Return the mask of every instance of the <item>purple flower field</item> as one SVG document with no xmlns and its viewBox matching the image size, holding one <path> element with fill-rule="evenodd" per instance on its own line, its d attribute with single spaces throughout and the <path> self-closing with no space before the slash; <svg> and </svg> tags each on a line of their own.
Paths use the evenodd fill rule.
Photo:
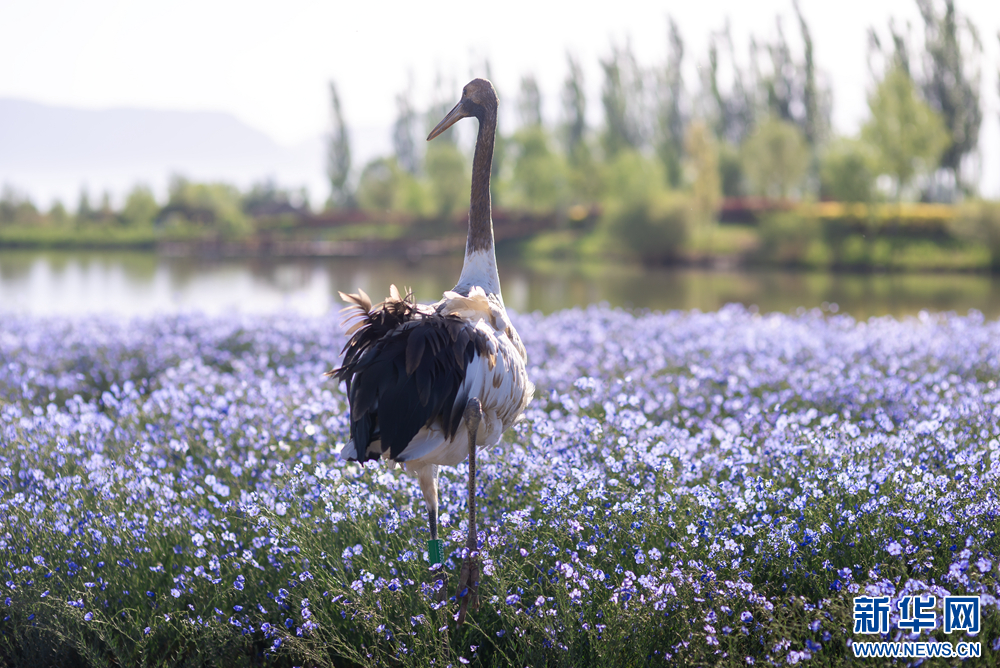
<svg viewBox="0 0 1000 668">
<path fill-rule="evenodd" d="M 654 665 L 853 664 L 852 643 L 863 640 L 980 641 L 983 665 L 1000 662 L 1000 388 L 1000 325 L 973 313 L 862 321 L 821 311 L 760 315 L 734 305 L 713 313 L 636 314 L 595 306 L 555 313 L 513 316 L 529 354 L 529 374 L 538 389 L 524 420 L 479 459 L 480 542 L 484 568 L 481 609 L 456 628 L 454 600 L 435 603 L 436 581 L 426 569 L 426 514 L 416 481 L 380 465 L 344 465 L 335 455 L 348 436 L 346 396 L 322 373 L 336 365 L 344 337 L 337 317 L 184 315 L 141 320 L 4 316 L 0 333 L 0 665 Z M 467 470 L 460 467 L 441 473 L 441 519 L 452 588 L 463 553 Z M 947 595 L 980 596 L 982 620 L 979 634 L 943 633 L 941 601 Z M 883 637 L 855 634 L 854 596 L 890 596 L 890 631 Z M 937 627 L 917 633 L 899 630 L 899 598 L 937 595 Z"/>
</svg>

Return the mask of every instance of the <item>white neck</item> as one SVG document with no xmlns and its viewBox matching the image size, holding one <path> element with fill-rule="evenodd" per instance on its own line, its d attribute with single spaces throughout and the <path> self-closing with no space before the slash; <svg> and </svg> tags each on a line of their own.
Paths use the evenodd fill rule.
<svg viewBox="0 0 1000 668">
<path fill-rule="evenodd" d="M 500 284 L 495 254 L 492 248 L 488 250 L 467 251 L 465 257 L 463 268 L 458 282 L 453 290 L 462 294 L 467 294 L 472 287 L 478 286 L 482 288 L 487 295 L 494 294 L 502 300 Z"/>
</svg>

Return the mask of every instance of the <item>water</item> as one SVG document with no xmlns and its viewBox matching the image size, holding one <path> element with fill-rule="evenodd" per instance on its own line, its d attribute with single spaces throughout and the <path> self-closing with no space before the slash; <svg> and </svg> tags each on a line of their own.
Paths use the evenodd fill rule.
<svg viewBox="0 0 1000 668">
<path fill-rule="evenodd" d="M 411 265 L 399 260 L 348 259 L 214 260 L 163 257 L 147 253 L 0 251 L 0 310 L 46 315 L 105 311 L 137 316 L 199 309 L 207 313 L 291 311 L 314 315 L 342 307 L 336 292 L 363 289 L 377 301 L 387 294 L 389 283 L 411 287 L 419 301 L 432 302 L 453 285 L 461 269 L 461 258 L 428 258 Z M 659 310 L 684 309 L 714 310 L 732 301 L 757 306 L 762 312 L 826 306 L 862 318 L 880 315 L 911 316 L 922 310 L 966 312 L 975 308 L 989 318 L 1000 318 L 1000 278 L 970 274 L 834 274 L 772 270 L 723 272 L 692 269 L 644 269 L 641 265 L 613 263 L 525 262 L 500 260 L 500 270 L 506 304 L 515 311 L 550 311 L 604 301 L 614 306 Z"/>
</svg>

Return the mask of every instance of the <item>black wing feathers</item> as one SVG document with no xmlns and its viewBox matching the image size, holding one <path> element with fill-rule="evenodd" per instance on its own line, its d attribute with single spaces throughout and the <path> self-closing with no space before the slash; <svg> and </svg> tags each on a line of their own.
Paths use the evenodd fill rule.
<svg viewBox="0 0 1000 668">
<path fill-rule="evenodd" d="M 350 330 L 353 335 L 344 348 L 342 365 L 327 374 L 346 382 L 351 414 L 351 433 L 358 459 L 375 459 L 380 454 L 366 452 L 371 442 L 381 439 L 381 452 L 388 452 L 392 459 L 405 460 L 404 449 L 421 428 L 437 422 L 447 438 L 452 437 L 459 428 L 468 397 L 457 397 L 468 366 L 477 351 L 484 356 L 488 354 L 488 341 L 485 335 L 457 316 L 444 316 L 417 305 L 409 294 L 401 300 L 393 289 L 393 297 L 369 309 L 367 296 L 341 295 L 350 302 L 348 318 L 361 321 Z"/>
</svg>

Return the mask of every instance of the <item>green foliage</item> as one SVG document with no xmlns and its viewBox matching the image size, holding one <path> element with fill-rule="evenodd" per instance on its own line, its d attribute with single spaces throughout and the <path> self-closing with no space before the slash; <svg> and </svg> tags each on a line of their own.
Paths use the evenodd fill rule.
<svg viewBox="0 0 1000 668">
<path fill-rule="evenodd" d="M 744 172 L 752 194 L 783 199 L 796 192 L 800 192 L 807 173 L 809 162 L 809 150 L 802 132 L 790 122 L 771 117 L 759 125 L 742 147 L 742 159 Z"/>
<path fill-rule="evenodd" d="M 150 226 L 158 215 L 160 208 L 150 188 L 142 185 L 136 185 L 129 194 L 119 216 L 120 221 L 126 226 Z"/>
<path fill-rule="evenodd" d="M 197 183 L 180 176 L 175 176 L 171 180 L 167 205 L 160 212 L 159 221 L 167 226 L 188 225 L 228 235 L 244 234 L 250 230 L 250 222 L 242 211 L 240 191 L 235 187 L 224 183 Z"/>
<path fill-rule="evenodd" d="M 643 99 L 643 88 L 641 74 L 630 44 L 623 49 L 614 47 L 609 59 L 600 62 L 605 78 L 601 97 L 605 115 L 605 129 L 601 139 L 606 159 L 614 159 L 621 151 L 639 149 L 642 145 Z"/>
<path fill-rule="evenodd" d="M 529 74 L 521 78 L 520 95 L 518 101 L 518 108 L 521 119 L 522 126 L 529 127 L 542 125 L 541 106 L 541 96 L 537 81 L 534 76 Z"/>
<path fill-rule="evenodd" d="M 351 165 L 351 154 L 348 130 L 342 112 L 340 99 L 335 83 L 331 81 L 330 85 L 332 122 L 332 133 L 328 141 L 327 162 L 327 173 L 331 188 L 330 205 L 337 207 L 351 206 L 353 202 L 352 194 L 348 183 Z"/>
<path fill-rule="evenodd" d="M 419 166 L 416 143 L 414 135 L 414 126 L 416 122 L 416 114 L 411 101 L 411 94 L 408 90 L 396 96 L 397 116 L 393 128 L 393 143 L 396 160 L 401 169 L 411 174 L 416 174 Z"/>
<path fill-rule="evenodd" d="M 658 160 L 651 160 L 634 151 L 620 153 L 609 169 L 609 194 L 601 224 L 602 228 L 630 251 L 647 262 L 662 262 L 676 257 L 690 233 L 695 209 L 688 197 L 666 190 L 663 170 Z"/>
<path fill-rule="evenodd" d="M 522 128 L 514 135 L 512 143 L 515 151 L 515 159 L 509 191 L 510 203 L 517 208 L 542 213 L 553 211 L 564 206 L 567 196 L 567 185 L 566 166 L 561 156 L 552 149 L 550 136 L 540 123 Z"/>
<path fill-rule="evenodd" d="M 871 116 L 862 129 L 862 139 L 876 151 L 876 168 L 879 173 L 891 176 L 895 181 L 897 199 L 917 174 L 932 172 L 950 141 L 940 116 L 918 97 L 913 81 L 900 67 L 894 67 L 885 76 L 868 100 Z"/>
<path fill-rule="evenodd" d="M 95 212 L 90 203 L 89 193 L 85 187 L 81 189 L 76 212 L 76 220 L 78 224 L 87 222 L 93 220 L 95 216 Z"/>
<path fill-rule="evenodd" d="M 952 223 L 951 232 L 960 239 L 983 245 L 989 250 L 991 267 L 994 272 L 1000 272 L 1000 201 L 977 201 L 968 203 L 962 207 L 959 214 Z"/>
<path fill-rule="evenodd" d="M 597 160 L 590 143 L 585 141 L 578 144 L 569 159 L 567 174 L 567 182 L 570 201 L 574 204 L 588 206 L 595 202 L 600 200 L 606 191 L 604 174 L 606 170 L 606 164 Z"/>
<path fill-rule="evenodd" d="M 741 197 L 745 195 L 745 179 L 742 160 L 738 148 L 729 141 L 721 141 L 718 146 L 718 156 L 720 179 L 720 188 L 724 197 Z"/>
<path fill-rule="evenodd" d="M 821 235 L 821 227 L 817 218 L 795 211 L 772 213 L 763 217 L 758 227 L 760 238 L 760 257 L 771 263 L 793 266 L 818 264 L 816 255 Z"/>
<path fill-rule="evenodd" d="M 0 193 L 0 225 L 37 225 L 41 220 L 41 215 L 28 196 L 19 192 L 10 185 L 5 185 Z"/>
<path fill-rule="evenodd" d="M 957 183 L 961 184 L 961 164 L 964 157 L 977 148 L 982 118 L 982 108 L 980 102 L 980 74 L 979 60 L 983 49 L 975 26 L 968 17 L 957 14 L 953 0 L 946 0 L 944 12 L 939 14 L 931 0 L 917 0 L 925 26 L 925 47 L 929 69 L 921 86 L 923 97 L 934 110 L 940 114 L 949 137 L 949 143 L 940 158 L 940 166 L 953 172 Z"/>
<path fill-rule="evenodd" d="M 449 217 L 468 205 L 468 201 L 471 184 L 471 177 L 468 165 L 462 152 L 453 142 L 443 141 L 435 141 L 428 144 L 425 156 L 425 172 L 429 182 L 433 212 L 441 218 Z"/>
<path fill-rule="evenodd" d="M 717 144 L 708 127 L 702 122 L 695 122 L 689 125 L 685 141 L 685 148 L 688 158 L 688 165 L 691 176 L 691 191 L 694 217 L 699 224 L 706 224 L 712 221 L 719 206 L 722 192 L 721 187 Z"/>
<path fill-rule="evenodd" d="M 684 52 L 684 43 L 677 25 L 671 16 L 668 31 L 669 53 L 666 67 L 662 73 L 662 80 L 660 84 L 660 98 L 658 108 L 658 125 L 655 144 L 657 152 L 666 170 L 666 177 L 671 187 L 676 188 L 680 187 L 682 182 L 682 161 L 684 154 L 685 119 L 681 109 L 684 90 L 682 71 Z"/>
<path fill-rule="evenodd" d="M 874 184 L 876 176 L 873 166 L 876 160 L 871 147 L 862 141 L 839 137 L 828 145 L 822 155 L 820 169 L 821 194 L 823 198 L 844 202 L 857 202 L 866 203 L 872 201 L 875 196 Z"/>
<path fill-rule="evenodd" d="M 793 5 L 797 17 L 804 46 L 804 61 L 802 69 L 802 104 L 804 111 L 799 124 L 809 146 L 815 148 L 829 131 L 831 107 L 830 100 L 831 96 L 829 90 L 821 87 L 817 82 L 811 33 L 797 0 L 794 0 Z"/>
<path fill-rule="evenodd" d="M 583 143 L 586 130 L 586 96 L 582 68 L 578 60 L 571 54 L 567 54 L 569 72 L 564 83 L 562 99 L 565 122 L 564 131 L 565 151 L 570 160 L 573 161 L 578 151 L 578 147 Z"/>
<path fill-rule="evenodd" d="M 400 171 L 396 159 L 383 157 L 374 159 L 367 164 L 362 171 L 356 191 L 356 199 L 361 208 L 370 212 L 388 212 L 394 207 L 401 179 Z"/>
<path fill-rule="evenodd" d="M 756 74 L 756 69 L 749 73 L 739 64 L 735 55 L 730 27 L 728 20 L 722 33 L 714 33 L 709 40 L 707 82 L 708 93 L 713 107 L 706 115 L 718 137 L 738 145 L 742 143 L 755 126 L 758 110 L 757 91 L 751 76 Z M 732 75 L 732 84 L 728 90 L 724 90 L 720 81 L 720 57 L 727 54 Z M 751 59 L 756 66 L 756 47 L 751 45 Z"/>
<path fill-rule="evenodd" d="M 61 200 L 55 200 L 52 205 L 47 215 L 48 223 L 57 227 L 65 227 L 70 221 L 70 216 Z"/>
<path fill-rule="evenodd" d="M 400 167 L 395 157 L 389 158 L 377 158 L 369 162 L 362 171 L 356 192 L 357 203 L 362 209 L 371 213 L 380 213 L 397 212 L 420 218 L 432 216 L 436 213 L 434 203 L 425 182 L 418 179 Z"/>
</svg>

